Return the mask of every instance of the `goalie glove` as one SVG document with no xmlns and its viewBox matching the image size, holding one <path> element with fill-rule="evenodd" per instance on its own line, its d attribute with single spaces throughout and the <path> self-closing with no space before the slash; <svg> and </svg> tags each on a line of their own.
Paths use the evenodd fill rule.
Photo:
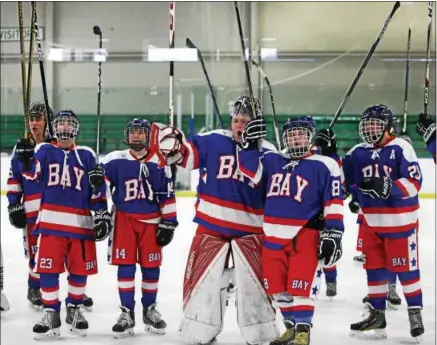
<svg viewBox="0 0 437 345">
<path fill-rule="evenodd" d="M 259 117 L 261 118 L 256 118 L 248 122 L 242 134 L 241 139 L 241 144 L 244 149 L 251 149 L 256 148 L 258 140 L 266 137 L 266 123 L 264 117 Z"/>
<path fill-rule="evenodd" d="M 183 161 L 187 150 L 184 144 L 186 139 L 182 131 L 174 127 L 172 127 L 159 123 L 152 123 L 150 144 L 151 150 L 157 154 L 160 160 L 161 167 L 166 165 L 179 164 Z"/>
<path fill-rule="evenodd" d="M 111 217 L 110 213 L 106 210 L 98 210 L 100 211 L 96 211 L 93 218 L 94 222 L 94 232 L 96 241 L 101 241 L 107 238 L 111 230 Z"/>
<path fill-rule="evenodd" d="M 157 244 L 161 247 L 163 247 L 169 244 L 172 240 L 174 236 L 174 232 L 178 224 L 174 222 L 163 220 L 161 220 L 157 227 L 156 238 Z"/>
<path fill-rule="evenodd" d="M 359 188 L 362 193 L 374 199 L 379 198 L 386 199 L 390 196 L 392 189 L 392 180 L 387 175 L 382 177 L 364 178 Z"/>
<path fill-rule="evenodd" d="M 325 229 L 320 232 L 319 256 L 319 260 L 322 260 L 324 265 L 329 267 L 333 265 L 338 262 L 342 255 L 342 240 L 343 232 L 335 229 L 329 230 Z"/>
<path fill-rule="evenodd" d="M 9 220 L 12 226 L 19 229 L 25 229 L 27 220 L 23 204 L 14 204 L 8 206 L 9 218 Z"/>
</svg>

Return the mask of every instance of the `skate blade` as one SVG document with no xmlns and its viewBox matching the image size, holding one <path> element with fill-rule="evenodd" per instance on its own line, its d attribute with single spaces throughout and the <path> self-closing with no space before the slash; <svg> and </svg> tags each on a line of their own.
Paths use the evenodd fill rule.
<svg viewBox="0 0 437 345">
<path fill-rule="evenodd" d="M 326 296 L 331 303 L 333 300 L 337 295 L 337 293 L 333 294 L 331 292 L 331 294 L 327 292 L 326 291 Z"/>
<path fill-rule="evenodd" d="M 387 337 L 387 333 L 386 335 L 385 329 L 376 329 L 374 330 L 360 331 L 356 331 L 354 330 L 350 331 L 350 335 L 352 338 L 365 339 L 386 339 Z"/>
<path fill-rule="evenodd" d="M 132 336 L 134 336 L 134 330 L 135 329 L 131 328 L 123 332 L 113 332 L 114 338 L 117 339 L 121 339 L 126 338 Z"/>
<path fill-rule="evenodd" d="M 70 334 L 78 336 L 83 337 L 87 336 L 87 329 L 85 329 L 81 330 L 76 328 L 70 327 L 69 326 L 69 330 Z"/>
<path fill-rule="evenodd" d="M 35 310 L 33 311 L 38 311 L 38 312 L 43 310 L 43 308 L 44 310 L 43 305 L 39 306 L 32 304 L 29 300 L 28 304 L 29 308 Z"/>
<path fill-rule="evenodd" d="M 417 344 L 423 344 L 425 343 L 424 340 L 423 341 L 421 334 L 420 336 L 414 337 L 413 338 L 414 342 Z"/>
<path fill-rule="evenodd" d="M 159 329 L 152 327 L 154 326 L 149 325 L 145 325 L 144 330 L 150 333 L 151 333 L 159 335 L 164 335 L 165 333 L 165 329 Z"/>
<path fill-rule="evenodd" d="M 42 334 L 38 333 L 34 333 L 34 339 L 37 340 L 47 340 L 56 339 L 60 338 L 60 328 L 55 328 L 45 333 Z"/>
</svg>

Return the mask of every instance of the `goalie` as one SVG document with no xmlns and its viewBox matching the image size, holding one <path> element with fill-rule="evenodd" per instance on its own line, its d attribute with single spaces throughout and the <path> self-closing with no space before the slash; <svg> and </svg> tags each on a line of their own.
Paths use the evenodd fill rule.
<svg viewBox="0 0 437 345">
<path fill-rule="evenodd" d="M 179 335 L 191 342 L 206 344 L 214 340 L 223 328 L 223 321 L 230 280 L 236 287 L 236 301 L 238 325 L 244 338 L 248 344 L 258 344 L 274 340 L 279 334 L 275 319 L 275 312 L 261 282 L 261 254 L 263 211 L 265 188 L 263 184 L 255 185 L 237 169 L 238 153 L 244 144 L 241 139 L 247 123 L 252 120 L 252 133 L 266 132 L 265 122 L 255 120 L 262 117 L 261 108 L 258 100 L 249 96 L 240 96 L 231 106 L 231 128 L 215 130 L 195 136 L 191 142 L 186 141 L 182 132 L 175 128 L 154 124 L 153 141 L 156 147 L 168 165 L 175 163 L 188 170 L 199 169 L 198 197 L 194 221 L 198 226 L 189 253 L 184 277 L 183 296 L 183 310 L 184 316 L 178 331 Z M 270 143 L 262 141 L 262 151 L 276 149 Z M 233 262 L 233 268 L 228 264 L 231 258 Z"/>
</svg>

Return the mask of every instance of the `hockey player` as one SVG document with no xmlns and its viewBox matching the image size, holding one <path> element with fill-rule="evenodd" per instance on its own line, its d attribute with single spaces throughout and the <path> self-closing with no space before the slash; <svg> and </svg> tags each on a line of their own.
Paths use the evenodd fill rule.
<svg viewBox="0 0 437 345">
<path fill-rule="evenodd" d="M 1 290 L 0 297 L 0 311 L 1 313 L 9 311 L 10 307 L 8 300 L 3 292 L 4 283 L 3 268 L 3 256 L 1 248 L 1 245 L 0 247 L 0 261 L 1 259 L 0 266 L 0 286 Z"/>
<path fill-rule="evenodd" d="M 404 140 L 394 136 L 393 114 L 385 105 L 376 105 L 364 110 L 359 126 L 359 133 L 364 143 L 356 145 L 346 155 L 343 166 L 345 178 L 349 185 L 356 185 L 359 204 L 362 217 L 363 253 L 366 257 L 364 266 L 366 270 L 369 290 L 369 316 L 363 321 L 351 324 L 351 336 L 366 336 L 366 331 L 374 330 L 373 337 L 386 337 L 385 331 L 386 325 L 385 313 L 388 288 L 387 269 L 397 273 L 407 302 L 411 336 L 417 337 L 424 333 L 424 329 L 421 314 L 422 304 L 417 239 L 418 216 L 417 211 L 419 207 L 418 196 L 422 181 L 422 176 L 416 155 L 411 145 Z M 325 145 L 331 145 L 328 139 Z"/>
<path fill-rule="evenodd" d="M 344 196 L 351 195 L 351 200 L 349 203 L 349 208 L 352 213 L 358 214 L 357 221 L 359 225 L 356 249 L 358 252 L 362 252 L 363 242 L 363 234 L 365 230 L 365 226 L 362 225 L 363 216 L 360 211 L 360 207 L 358 199 L 358 189 L 356 184 L 352 184 L 345 180 L 343 182 L 344 192 Z M 340 162 L 343 162 L 337 153 L 337 146 L 335 134 L 330 129 L 318 131 L 314 141 L 316 146 L 320 148 L 320 152 L 324 155 L 331 157 Z M 389 287 L 389 291 L 387 301 L 388 306 L 392 309 L 397 309 L 401 302 L 401 300 L 396 290 L 396 282 L 397 274 L 387 270 L 387 279 Z M 362 253 L 362 255 L 354 257 L 354 261 L 364 263 L 365 261 L 365 257 Z M 368 296 L 365 296 L 362 301 L 365 306 L 368 307 Z M 328 272 L 325 276 L 327 280 L 332 278 L 329 276 L 336 274 L 333 272 Z M 408 134 L 404 133 L 402 137 L 405 141 L 409 138 Z M 349 170 L 349 167 L 344 168 Z M 411 144 L 411 139 L 409 141 Z"/>
<path fill-rule="evenodd" d="M 337 294 L 337 266 L 335 265 L 323 267 L 323 272 L 325 277 L 326 289 L 326 295 L 331 302 Z M 321 154 L 325 156 L 329 156 L 336 161 L 341 171 L 342 165 L 342 161 L 336 151 L 336 143 L 334 140 L 332 147 L 324 147 L 318 148 L 317 145 L 313 145 L 316 143 L 312 143 L 311 152 L 314 154 Z M 348 195 L 342 187 L 343 193 L 343 200 L 345 200 Z M 341 178 L 342 184 L 344 179 L 345 178 Z M 284 152 L 287 153 L 287 150 Z M 320 218 L 323 220 L 323 217 Z"/>
<path fill-rule="evenodd" d="M 172 188 L 172 179 L 170 167 L 158 168 L 158 157 L 150 150 L 149 143 L 151 126 L 147 120 L 141 119 L 134 119 L 127 124 L 124 130 L 125 142 L 131 149 L 120 151 L 115 151 L 108 154 L 103 162 L 105 176 L 113 192 L 112 199 L 115 208 L 113 212 L 114 220 L 114 227 L 109 239 L 108 259 L 111 264 L 118 266 L 118 285 L 122 312 L 112 330 L 117 338 L 134 334 L 135 318 L 134 310 L 135 306 L 135 280 L 136 264 L 140 264 L 142 276 L 142 292 L 143 320 L 146 331 L 159 334 L 165 334 L 166 324 L 156 308 L 156 303 L 162 256 L 162 248 L 171 242 L 177 224 L 175 195 Z"/>
<path fill-rule="evenodd" d="M 19 162 L 13 151 L 12 156 L 9 177 L 7 182 L 8 186 L 7 196 L 9 204 L 8 208 L 10 221 L 13 226 L 19 229 L 23 229 L 23 240 L 25 256 L 28 260 L 29 269 L 28 278 L 28 291 L 27 298 L 31 307 L 37 310 L 42 310 L 43 306 L 40 289 L 40 279 L 39 274 L 34 271 L 35 265 L 35 256 L 37 248 L 37 236 L 31 233 L 37 218 L 40 205 L 41 189 L 41 184 L 36 181 L 27 180 L 22 177 L 23 164 Z M 44 102 L 36 102 L 30 105 L 28 123 L 31 134 L 31 140 L 37 145 L 46 142 L 51 142 L 47 135 L 47 116 L 46 107 Z M 84 308 L 91 310 L 93 303 L 91 298 L 84 296 Z M 50 114 L 53 111 L 49 109 Z"/>
<path fill-rule="evenodd" d="M 431 153 L 435 162 L 437 162 L 436 159 L 436 120 L 432 118 L 429 114 L 421 113 L 416 126 L 416 130 L 418 134 L 422 136 L 424 141 L 427 146 L 427 150 Z"/>
<path fill-rule="evenodd" d="M 239 167 L 244 174 L 250 177 L 255 185 L 262 182 L 266 183 L 266 197 L 263 228 L 265 233 L 263 248 L 262 262 L 265 287 L 279 305 L 286 327 L 285 333 L 269 344 L 274 345 L 310 345 L 310 334 L 317 295 L 320 288 L 320 281 L 323 266 L 328 267 L 333 266 L 340 258 L 342 254 L 341 240 L 343 233 L 343 204 L 341 184 L 341 173 L 338 163 L 333 159 L 311 152 L 312 139 L 316 131 L 315 122 L 308 116 L 288 120 L 283 126 L 283 142 L 288 154 L 269 152 L 263 155 L 254 147 L 254 139 L 246 139 L 243 131 L 243 142 L 249 142 L 239 156 Z M 251 122 L 246 127 L 251 128 Z"/>
<path fill-rule="evenodd" d="M 43 306 L 40 289 L 40 278 L 38 273 L 34 272 L 35 264 L 35 256 L 37 248 L 37 236 L 31 234 L 37 218 L 40 204 L 41 190 L 41 186 L 38 182 L 24 180 L 21 174 L 23 167 L 13 152 L 12 155 L 9 177 L 7 183 L 8 187 L 7 196 L 9 203 L 8 209 L 10 222 L 15 227 L 19 229 L 23 229 L 23 240 L 25 256 L 28 260 L 29 271 L 28 276 L 28 290 L 27 297 L 30 306 L 37 310 L 42 310 Z M 40 144 L 46 140 L 46 136 L 47 114 L 44 102 L 37 102 L 30 105 L 28 123 L 32 139 L 36 144 Z"/>
<path fill-rule="evenodd" d="M 83 300 L 88 275 L 97 274 L 97 265 L 95 241 L 105 239 L 109 233 L 111 224 L 110 214 L 107 210 L 106 190 L 103 186 L 97 195 L 93 195 L 87 176 L 88 172 L 95 166 L 95 153 L 88 147 L 75 145 L 75 140 L 79 130 L 79 121 L 72 110 L 59 111 L 53 122 L 54 134 L 58 143 L 41 143 L 35 147 L 26 139 L 19 140 L 16 147 L 17 156 L 24 166 L 30 166 L 29 170 L 23 171 L 22 175 L 27 180 L 38 181 L 41 185 L 41 204 L 35 231 L 38 235 L 38 249 L 35 260 L 36 271 L 40 274 L 41 287 L 44 310 L 44 315 L 41 321 L 34 326 L 33 331 L 37 339 L 46 336 L 59 337 L 60 327 L 59 274 L 64 272 L 64 264 L 69 272 L 68 281 L 68 295 L 66 299 L 67 311 L 66 323 L 71 325 L 71 331 L 80 335 L 85 335 L 89 325 L 80 310 Z M 90 210 L 95 211 L 93 217 Z"/>
<path fill-rule="evenodd" d="M 174 128 L 167 127 L 161 128 L 156 141 L 160 151 L 167 159 L 167 165 L 176 162 L 180 167 L 190 170 L 199 168 L 200 175 L 194 222 L 198 224 L 188 257 L 184 279 L 183 298 L 183 309 L 184 317 L 179 327 L 179 335 L 187 340 L 203 344 L 209 343 L 221 332 L 230 278 L 236 289 L 237 321 L 242 335 L 249 344 L 258 344 L 275 339 L 279 333 L 276 323 L 274 310 L 261 282 L 261 244 L 263 231 L 262 226 L 264 199 L 264 185 L 257 186 L 242 174 L 237 167 L 237 157 L 241 144 L 242 133 L 250 119 L 254 119 L 252 128 L 246 132 L 248 136 L 266 132 L 265 123 L 259 119 L 262 115 L 261 107 L 258 100 L 252 95 L 238 97 L 231 106 L 231 128 L 215 130 L 194 136 L 191 142 L 186 141 L 181 132 Z M 262 140 L 261 150 L 274 150 L 274 146 Z M 234 267 L 229 267 L 228 261 L 231 256 Z"/>
</svg>

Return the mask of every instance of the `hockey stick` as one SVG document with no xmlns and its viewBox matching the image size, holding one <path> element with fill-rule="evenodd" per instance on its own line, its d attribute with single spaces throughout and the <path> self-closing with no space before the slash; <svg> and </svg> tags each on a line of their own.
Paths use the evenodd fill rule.
<svg viewBox="0 0 437 345">
<path fill-rule="evenodd" d="M 169 72 L 169 124 L 172 128 L 174 125 L 174 61 L 170 61 Z M 175 2 L 170 0 L 169 5 L 169 48 L 174 50 L 175 30 Z"/>
<path fill-rule="evenodd" d="M 243 56 L 243 60 L 245 68 L 246 77 L 249 90 L 251 105 L 254 118 L 256 115 L 256 110 L 255 106 L 253 90 L 251 80 L 248 59 L 251 59 L 250 58 L 250 47 L 249 50 L 248 58 L 247 60 L 246 57 L 245 51 L 246 52 L 242 27 L 241 19 L 239 11 L 238 2 L 234 0 L 234 6 L 236 14 L 240 40 Z M 261 152 L 262 149 L 262 140 L 258 138 L 258 147 Z"/>
<path fill-rule="evenodd" d="M 31 95 L 32 73 L 33 63 L 34 41 L 35 35 L 34 30 L 31 29 L 34 27 L 35 19 L 33 12 L 32 11 L 31 22 L 30 38 L 29 53 L 28 68 L 27 73 L 27 77 L 26 102 L 27 100 L 26 108 L 28 113 L 28 117 L 30 116 L 29 112 L 29 108 L 31 101 Z"/>
<path fill-rule="evenodd" d="M 405 84 L 404 101 L 404 105 L 403 124 L 403 128 L 402 133 L 406 135 L 407 119 L 408 95 L 409 87 L 410 62 L 411 37 L 411 27 L 409 27 L 408 31 L 407 48 L 405 77 Z"/>
<path fill-rule="evenodd" d="M 26 95 L 27 94 L 26 77 L 25 58 L 24 35 L 24 31 L 23 8 L 22 3 L 20 0 L 18 3 L 18 8 L 19 30 L 20 47 L 21 61 L 22 87 L 23 109 L 25 126 L 24 127 L 24 137 L 27 137 L 29 133 L 28 122 L 28 111 Z"/>
<path fill-rule="evenodd" d="M 264 71 L 259 64 L 258 64 L 253 60 L 251 60 L 252 64 L 256 67 L 259 72 L 264 79 L 269 89 L 270 98 L 271 102 L 273 117 L 273 124 L 277 145 L 279 152 L 281 149 L 281 143 L 278 126 L 274 100 L 272 89 L 270 82 L 270 81 L 267 75 Z"/>
<path fill-rule="evenodd" d="M 433 6 L 433 2 L 428 2 L 428 18 L 427 41 L 427 49 L 425 77 L 424 100 L 424 113 L 427 114 L 428 112 L 429 90 L 430 79 L 429 74 L 430 67 L 431 51 L 431 32 L 432 22 Z"/>
<path fill-rule="evenodd" d="M 96 154 L 96 161 L 98 165 L 99 163 L 100 141 L 100 125 L 101 103 L 101 85 L 102 65 L 102 61 L 99 61 L 98 66 L 98 76 L 97 99 L 97 131 Z M 99 53 L 101 52 L 102 48 L 102 44 L 103 40 L 102 36 L 102 32 L 99 26 L 97 26 L 97 25 L 93 27 L 93 34 L 99 36 Z"/>
<path fill-rule="evenodd" d="M 43 92 L 44 102 L 46 107 L 47 123 L 50 136 L 53 137 L 52 116 L 49 105 L 47 89 L 44 68 L 44 58 L 41 45 L 41 39 L 39 31 L 36 8 L 36 2 L 31 2 L 32 10 L 32 15 L 35 19 L 34 23 L 34 27 L 37 45 L 37 49 L 41 78 Z"/>
<path fill-rule="evenodd" d="M 174 61 L 170 61 L 169 64 L 169 126 L 174 127 Z M 174 49 L 175 43 L 175 2 L 170 0 L 169 5 L 169 49 Z M 173 163 L 170 167 L 172 176 L 173 184 L 177 183 L 176 182 L 177 172 L 177 165 Z"/>
<path fill-rule="evenodd" d="M 372 56 L 380 42 L 386 30 L 394 15 L 400 6 L 400 2 L 398 0 L 394 6 L 384 24 L 377 38 L 368 52 L 360 68 L 357 73 L 342 102 L 334 115 L 334 116 L 329 125 L 329 129 L 333 127 L 344 108 L 359 80 Z"/>
<path fill-rule="evenodd" d="M 200 51 L 197 47 L 190 39 L 191 38 L 186 38 L 186 46 L 192 49 L 196 49 L 197 51 L 198 58 L 201 64 L 201 67 L 204 75 L 207 81 L 208 87 L 210 91 L 213 104 L 214 112 L 220 129 L 223 128 L 223 123 L 221 115 L 218 107 L 217 102 L 213 88 L 207 71 L 205 65 L 202 55 Z"/>
</svg>

